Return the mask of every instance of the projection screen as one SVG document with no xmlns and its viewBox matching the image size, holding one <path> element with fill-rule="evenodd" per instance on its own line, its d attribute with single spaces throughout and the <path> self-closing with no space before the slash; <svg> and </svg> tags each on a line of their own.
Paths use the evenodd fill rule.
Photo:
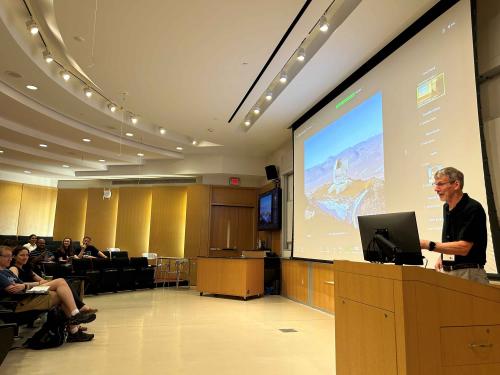
<svg viewBox="0 0 500 375">
<path fill-rule="evenodd" d="M 294 131 L 294 208 L 293 257 L 328 261 L 339 259 L 359 261 L 363 259 L 357 221 L 358 215 L 407 211 L 416 211 L 420 238 L 441 241 L 442 217 L 442 203 L 434 192 L 432 185 L 434 171 L 446 166 L 454 166 L 465 173 L 464 191 L 487 207 L 480 139 L 475 77 L 470 3 L 462 0 L 440 16 Z M 496 272 L 489 222 L 486 272 Z M 423 251 L 432 267 L 437 254 Z"/>
</svg>

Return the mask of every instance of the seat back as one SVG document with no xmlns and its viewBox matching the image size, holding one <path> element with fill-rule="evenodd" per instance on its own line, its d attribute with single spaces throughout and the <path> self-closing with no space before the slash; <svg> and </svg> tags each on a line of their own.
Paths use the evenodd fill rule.
<svg viewBox="0 0 500 375">
<path fill-rule="evenodd" d="M 72 264 L 73 270 L 76 275 L 85 275 L 87 272 L 92 270 L 92 264 L 90 259 L 73 259 Z"/>
</svg>

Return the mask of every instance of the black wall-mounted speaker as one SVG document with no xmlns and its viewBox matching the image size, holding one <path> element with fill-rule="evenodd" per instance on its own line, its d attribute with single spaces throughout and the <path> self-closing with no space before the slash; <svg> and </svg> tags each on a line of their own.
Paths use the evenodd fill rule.
<svg viewBox="0 0 500 375">
<path fill-rule="evenodd" d="M 274 165 L 269 165 L 265 167 L 266 172 L 267 180 L 274 180 L 278 179 L 278 171 L 276 166 Z"/>
</svg>

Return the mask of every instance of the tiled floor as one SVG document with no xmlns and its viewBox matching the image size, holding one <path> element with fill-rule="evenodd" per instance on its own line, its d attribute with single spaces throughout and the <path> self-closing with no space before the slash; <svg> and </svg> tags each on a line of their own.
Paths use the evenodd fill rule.
<svg viewBox="0 0 500 375">
<path fill-rule="evenodd" d="M 95 339 L 88 343 L 68 343 L 59 348 L 37 351 L 23 349 L 11 351 L 0 369 L 0 373 L 12 375 L 23 374 L 63 374 L 68 375 L 87 374 L 215 374 L 219 375 L 310 374 L 335 374 L 334 345 L 334 317 L 278 296 L 270 296 L 244 301 L 237 299 L 208 296 L 200 297 L 195 290 L 157 289 L 87 297 L 87 304 L 99 308 L 98 320 L 88 325 L 89 331 L 95 333 Z M 298 332 L 283 333 L 280 329 L 292 328 Z"/>
</svg>

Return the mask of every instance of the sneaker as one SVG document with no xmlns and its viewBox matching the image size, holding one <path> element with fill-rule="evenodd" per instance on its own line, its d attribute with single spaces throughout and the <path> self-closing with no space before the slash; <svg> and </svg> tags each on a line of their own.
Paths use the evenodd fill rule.
<svg viewBox="0 0 500 375">
<path fill-rule="evenodd" d="M 78 330 L 75 334 L 69 333 L 66 341 L 69 342 L 83 342 L 90 341 L 94 338 L 94 334 L 89 334 Z"/>
<path fill-rule="evenodd" d="M 69 322 L 67 323 L 70 325 L 78 325 L 84 323 L 89 323 L 95 320 L 97 316 L 93 313 L 80 312 L 75 315 L 69 318 Z"/>
</svg>

